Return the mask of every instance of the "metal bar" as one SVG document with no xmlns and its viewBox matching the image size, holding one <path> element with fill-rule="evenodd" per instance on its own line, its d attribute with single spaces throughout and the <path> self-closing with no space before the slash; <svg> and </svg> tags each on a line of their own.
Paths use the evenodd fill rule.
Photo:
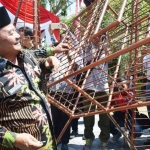
<svg viewBox="0 0 150 150">
<path fill-rule="evenodd" d="M 148 21 L 148 25 L 147 30 L 146 37 L 150 37 L 150 16 L 149 14 Z"/>
<path fill-rule="evenodd" d="M 107 108 L 107 109 L 110 108 L 112 96 L 114 88 L 116 81 L 116 79 L 118 75 L 118 73 L 120 66 L 122 55 L 120 55 L 118 59 L 118 60 L 115 72 L 114 76 L 113 80 L 114 79 L 112 83 L 112 86 L 110 88 L 110 94 L 108 99 Z M 126 28 L 125 36 L 123 40 L 123 45 L 122 43 L 121 49 L 123 49 L 125 45 L 124 42 L 125 44 L 127 33 L 128 35 L 128 28 Z"/>
<path fill-rule="evenodd" d="M 13 25 L 14 24 L 15 27 L 16 25 L 20 11 L 23 0 L 19 0 L 17 11 L 15 17 Z"/>
<path fill-rule="evenodd" d="M 109 114 L 107 114 L 108 116 L 111 120 L 116 126 L 123 135 L 125 138 L 131 145 L 133 149 L 133 150 L 137 150 L 136 149 L 133 144 L 130 140 L 125 133 L 125 132 L 122 131 L 121 128 L 113 117 Z"/>
<path fill-rule="evenodd" d="M 59 135 L 57 139 L 57 142 L 59 142 L 62 136 L 70 124 L 72 120 L 72 117 L 70 117 L 63 129 Z"/>
<path fill-rule="evenodd" d="M 96 110 L 98 111 L 88 113 L 80 114 L 73 115 L 73 118 L 77 118 L 87 116 L 95 115 L 96 114 L 100 114 L 113 112 L 122 110 L 134 108 L 146 106 L 150 105 L 150 101 L 148 102 L 144 102 L 140 103 L 136 102 L 134 104 L 125 106 L 118 107 L 107 109 L 106 111 L 100 110 L 101 111 Z"/>
<path fill-rule="evenodd" d="M 111 29 L 118 26 L 120 22 L 117 20 L 116 21 L 104 28 L 97 33 L 92 36 L 91 41 L 95 38 L 96 38 L 105 33 Z"/>
<path fill-rule="evenodd" d="M 116 17 L 118 17 L 118 15 L 114 9 L 109 5 L 108 4 L 108 8 L 113 12 Z M 122 22 L 127 28 L 127 24 L 123 21 Z"/>
<path fill-rule="evenodd" d="M 136 25 L 140 23 L 150 17 L 148 16 L 150 15 L 145 15 L 145 16 L 141 18 L 137 18 L 137 20 L 131 24 L 129 25 L 132 26 Z"/>
<path fill-rule="evenodd" d="M 37 32 L 38 29 L 37 25 L 38 27 L 38 17 L 37 19 L 38 15 L 38 6 L 37 2 L 38 4 L 37 0 L 33 0 L 33 39 L 34 49 L 37 49 L 38 47 L 38 38 L 37 40 L 38 36 L 38 30 Z"/>
<path fill-rule="evenodd" d="M 42 42 L 41 36 L 40 25 L 40 1 L 38 0 L 38 7 L 37 11 L 38 17 L 37 15 L 38 19 L 38 28 L 37 26 L 38 30 L 37 32 L 39 33 L 37 33 L 38 35 L 38 44 L 41 48 L 42 44 L 41 42 Z"/>
<path fill-rule="evenodd" d="M 136 117 L 136 111 L 135 113 L 136 109 L 137 108 L 133 108 L 132 115 L 132 123 L 131 134 L 131 140 L 132 144 L 134 144 L 135 134 L 134 135 L 135 130 L 135 126 L 134 126 L 136 121 L 134 120 L 136 119 L 133 119 L 134 118 Z M 136 0 L 136 5 L 135 10 L 136 22 L 139 18 L 139 0 Z M 136 28 L 135 37 L 135 42 L 139 41 L 139 32 L 138 28 L 139 30 L 139 26 L 137 23 L 135 27 Z M 135 52 L 134 59 L 134 65 L 138 64 L 137 63 L 137 58 L 136 60 L 138 52 L 138 51 L 137 47 L 134 52 Z M 134 78 L 137 78 L 137 68 L 135 65 L 134 70 Z M 133 82 L 136 87 L 137 83 L 137 82 L 133 81 Z M 136 92 L 134 89 L 134 93 L 136 96 Z"/>
<path fill-rule="evenodd" d="M 103 18 L 107 8 L 109 0 L 106 0 L 104 5 L 103 8 L 103 9 L 99 17 L 99 19 L 94 33 L 95 34 L 99 31 Z"/>
</svg>

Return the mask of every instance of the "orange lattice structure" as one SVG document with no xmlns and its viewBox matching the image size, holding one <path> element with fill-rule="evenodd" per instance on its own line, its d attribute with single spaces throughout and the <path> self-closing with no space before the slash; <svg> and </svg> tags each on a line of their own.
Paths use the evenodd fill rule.
<svg viewBox="0 0 150 150">
<path fill-rule="evenodd" d="M 49 92 L 48 99 L 52 104 L 60 109 L 70 116 L 70 118 L 64 129 L 58 139 L 59 140 L 66 128 L 73 118 L 77 118 L 82 116 L 86 116 L 103 113 L 107 113 L 110 118 L 116 125 L 123 134 L 129 144 L 131 149 L 137 149 L 135 142 L 134 121 L 132 123 L 130 130 L 131 136 L 128 136 L 126 132 L 120 128 L 120 127 L 110 114 L 112 112 L 121 110 L 132 109 L 132 119 L 136 120 L 135 112 L 136 112 L 135 108 L 139 108 L 150 104 L 149 99 L 146 95 L 146 90 L 144 87 L 150 83 L 145 83 L 142 81 L 148 77 L 145 74 L 139 75 L 148 70 L 143 67 L 143 60 L 144 54 L 142 53 L 143 45 L 149 46 L 150 38 L 150 27 L 149 22 L 150 16 L 149 14 L 150 6 L 146 1 L 142 0 L 129 1 L 125 0 L 116 1 L 100 0 L 96 0 L 94 3 L 81 12 L 72 22 L 70 26 L 70 30 L 75 36 L 70 35 L 69 30 L 66 34 L 64 41 L 69 43 L 73 53 L 67 54 L 67 58 L 70 64 L 64 68 L 59 73 L 55 81 L 50 80 L 48 84 Z M 123 84 L 116 81 L 121 78 L 128 78 L 127 84 L 129 85 L 132 81 L 132 86 L 128 86 L 128 90 L 121 89 L 119 92 L 125 91 L 128 98 L 133 101 L 117 107 L 114 103 L 112 106 L 113 101 L 112 96 L 118 92 L 114 92 L 114 87 L 117 85 L 121 86 Z M 86 93 L 86 89 L 90 89 L 91 84 L 86 82 L 87 78 L 97 75 L 90 72 L 94 69 L 101 70 L 101 79 L 103 82 L 95 78 L 94 82 L 96 82 L 98 87 L 104 84 L 110 85 L 103 90 L 108 91 L 108 94 L 100 97 L 96 96 L 96 91 L 90 94 Z M 79 69 L 74 67 L 79 57 L 82 58 L 83 63 L 83 67 Z M 68 98 L 62 94 L 69 86 L 71 90 L 66 93 L 73 96 Z M 60 84 L 65 84 L 63 90 L 57 87 L 56 91 L 54 87 Z M 108 61 L 110 65 L 107 70 L 103 67 Z M 98 99 L 104 99 L 108 97 L 105 101 L 99 103 Z M 90 50 L 89 56 L 85 55 L 87 49 Z M 90 105 L 79 105 L 86 102 L 90 102 Z M 75 93 L 78 94 L 76 98 L 72 95 Z M 135 78 L 131 81 L 130 79 L 131 75 Z M 58 57 L 62 60 L 63 54 Z M 128 92 L 132 90 L 133 96 Z M 126 120 L 125 127 L 129 125 Z M 101 57 L 104 53 L 106 57 Z M 61 63 L 65 63 L 65 58 Z M 87 61 L 88 56 L 91 58 Z M 65 68 L 66 72 L 62 72 Z M 63 101 L 59 102 L 63 97 Z M 128 117 L 129 117 L 128 112 L 126 112 Z M 125 117 L 128 121 L 129 118 Z M 143 147 L 142 145 L 137 147 Z M 54 98 L 57 97 L 57 100 Z M 78 80 L 74 80 L 78 78 Z"/>
</svg>

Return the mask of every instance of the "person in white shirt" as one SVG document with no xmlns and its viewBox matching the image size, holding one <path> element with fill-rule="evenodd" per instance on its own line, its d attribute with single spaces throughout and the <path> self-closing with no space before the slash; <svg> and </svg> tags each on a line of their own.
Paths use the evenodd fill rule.
<svg viewBox="0 0 150 150">
<path fill-rule="evenodd" d="M 99 65 L 91 69 L 91 71 L 89 75 L 86 80 L 86 82 L 84 86 L 84 91 L 88 93 L 91 97 L 95 98 L 98 102 L 107 102 L 108 98 L 109 88 L 107 76 L 108 70 L 108 62 L 106 62 L 104 63 Z M 110 135 L 110 130 L 109 126 L 110 120 L 107 114 L 99 114 L 99 116 L 100 120 L 99 120 L 98 124 L 101 130 L 99 137 L 101 142 L 101 149 L 103 150 L 107 150 L 107 143 L 109 139 Z M 91 149 L 92 143 L 95 137 L 93 132 L 94 120 L 94 115 L 92 116 L 88 116 L 84 117 L 84 124 L 85 128 L 84 131 L 84 135 L 86 142 L 85 147 L 84 145 L 83 150 L 89 150 Z M 96 57 L 97 57 L 97 60 L 101 59 L 106 57 L 107 53 L 106 54 L 106 49 L 100 48 L 99 47 L 99 51 L 97 54 L 97 47 L 96 49 L 95 45 L 91 44 L 87 49 L 83 50 L 84 65 L 85 67 L 88 63 L 89 62 Z M 83 105 L 86 106 L 90 106 L 91 102 L 89 101 L 87 102 L 83 102 Z M 89 107 L 85 107 L 84 110 L 86 112 L 88 111 Z M 103 103 L 103 104 L 105 107 L 107 103 Z M 83 98 L 83 100 L 87 100 L 87 98 Z M 101 96 L 104 96 L 101 98 L 97 98 Z M 92 107 L 93 111 L 95 109 L 92 105 L 93 109 Z M 96 55 L 95 53 L 96 51 Z"/>
</svg>

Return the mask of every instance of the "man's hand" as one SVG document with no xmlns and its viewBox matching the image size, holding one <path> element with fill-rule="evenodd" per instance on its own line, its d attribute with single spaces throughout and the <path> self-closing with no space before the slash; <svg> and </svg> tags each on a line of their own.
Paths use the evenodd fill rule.
<svg viewBox="0 0 150 150">
<path fill-rule="evenodd" d="M 23 150 L 37 150 L 42 147 L 43 143 L 42 143 L 36 139 L 31 135 L 26 133 L 21 133 L 17 135 L 15 141 L 14 145 L 15 147 L 20 149 Z"/>
<path fill-rule="evenodd" d="M 55 47 L 54 46 L 54 50 L 53 48 L 54 53 L 58 53 L 65 52 L 70 50 L 69 47 L 70 46 L 66 43 L 61 43 Z"/>
<path fill-rule="evenodd" d="M 65 31 L 69 30 L 68 29 L 67 25 L 61 22 L 60 25 L 61 23 L 62 28 L 61 29 Z"/>
<path fill-rule="evenodd" d="M 59 71 L 60 63 L 58 59 L 54 56 L 51 56 L 47 58 L 45 64 L 46 68 L 54 67 L 53 68 L 54 70 L 58 72 Z"/>
</svg>

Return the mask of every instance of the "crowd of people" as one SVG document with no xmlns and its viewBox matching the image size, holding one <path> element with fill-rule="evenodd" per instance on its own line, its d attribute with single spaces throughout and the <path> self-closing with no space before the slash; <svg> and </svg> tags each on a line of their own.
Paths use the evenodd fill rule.
<svg viewBox="0 0 150 150">
<path fill-rule="evenodd" d="M 36 50 L 33 49 L 33 33 L 31 29 L 27 27 L 23 27 L 19 28 L 17 33 L 15 26 L 11 22 L 6 10 L 4 7 L 0 7 L 0 20 L 1 18 L 0 27 L 0 86 L 1 90 L 0 99 L 0 149 L 3 150 L 38 150 L 57 150 L 58 143 L 62 143 L 61 150 L 68 150 L 68 145 L 70 137 L 76 137 L 78 134 L 78 119 L 73 119 L 70 125 L 64 133 L 60 141 L 56 142 L 56 138 L 58 137 L 69 118 L 69 116 L 53 105 L 50 106 L 46 98 L 46 89 L 43 88 L 44 74 L 49 74 L 49 81 L 53 82 L 65 74 L 68 65 L 73 58 L 74 52 L 70 50 L 69 45 L 63 41 L 63 35 L 60 43 L 58 43 L 53 35 L 53 32 L 50 27 L 49 31 L 53 45 L 46 47 L 40 47 Z M 109 88 L 107 76 L 108 66 L 108 62 L 106 62 L 99 67 L 103 68 L 103 72 L 97 68 L 91 69 L 90 76 L 87 77 L 83 90 L 91 96 L 99 97 L 104 96 L 96 100 L 106 106 L 106 102 L 108 98 Z M 101 142 L 101 150 L 108 150 L 107 146 L 111 133 L 113 136 L 110 142 L 114 143 L 122 136 L 120 131 L 116 127 L 114 123 L 110 120 L 107 114 L 99 114 L 99 120 L 98 125 L 100 129 L 100 133 L 99 138 Z M 132 99 L 133 91 L 127 91 L 128 87 L 128 83 L 127 79 L 123 78 L 116 82 L 121 84 L 114 86 L 114 91 L 115 93 L 112 98 L 112 102 L 117 107 L 132 103 Z M 85 144 L 82 150 L 90 150 L 95 137 L 93 131 L 95 121 L 93 116 L 84 117 L 84 136 Z M 67 86 L 65 81 L 59 85 L 53 86 L 50 92 L 51 96 L 63 103 L 65 97 L 67 99 L 74 97 L 67 92 L 74 89 L 69 85 L 64 92 L 64 86 Z M 74 61 L 75 65 L 70 71 L 74 71 L 84 67 L 89 62 L 93 59 L 93 53 L 97 51 L 92 44 L 92 51 L 88 47 L 82 55 L 86 59 L 84 63 L 82 57 L 78 56 Z M 121 111 L 114 112 L 113 117 L 120 126 L 124 127 L 126 109 Z M 141 136 L 143 128 L 141 127 L 140 122 L 136 121 L 135 136 L 137 137 Z M 146 55 L 143 60 L 144 68 L 149 68 L 148 58 L 150 59 L 149 55 Z M 90 101 L 85 102 L 83 97 L 81 101 L 83 100 L 84 111 L 88 111 L 88 106 L 90 105 Z M 99 59 L 105 58 L 107 54 L 102 49 Z M 76 47 L 77 42 L 71 32 L 69 32 L 70 36 L 73 39 Z M 146 82 L 150 82 L 149 75 L 149 70 L 147 70 L 147 74 L 148 78 Z M 145 90 L 149 90 L 149 85 L 148 83 Z M 67 30 L 67 26 L 63 24 L 63 28 Z M 75 93 L 74 98 L 78 97 Z M 98 80 L 101 84 L 97 84 Z M 132 111 L 128 113 L 132 115 Z M 147 97 L 150 96 L 148 92 Z M 150 110 L 148 106 L 148 113 Z M 59 72 L 57 70 L 61 68 Z M 128 121 L 132 122 L 132 119 Z M 72 126 L 72 132 L 70 131 Z"/>
</svg>

